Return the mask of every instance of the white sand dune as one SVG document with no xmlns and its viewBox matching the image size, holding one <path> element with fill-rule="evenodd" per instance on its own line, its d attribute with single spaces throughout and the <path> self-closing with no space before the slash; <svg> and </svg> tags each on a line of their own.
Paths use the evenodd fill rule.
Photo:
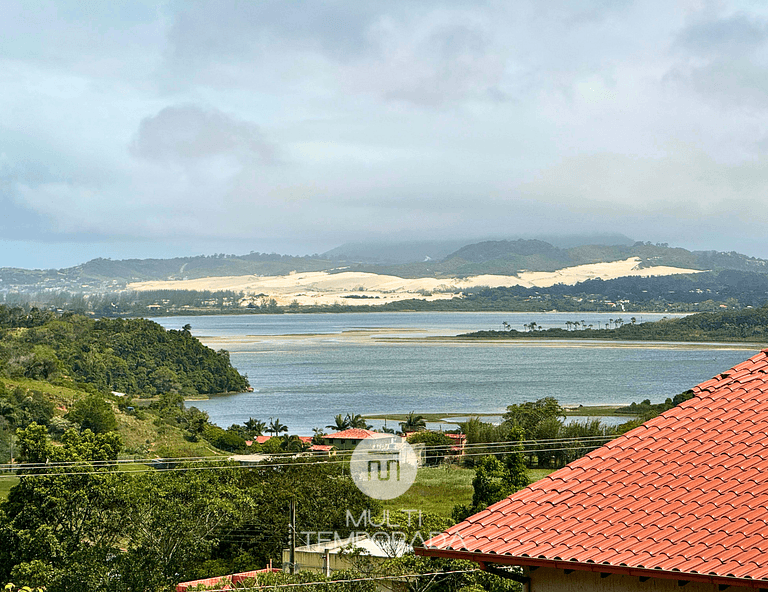
<svg viewBox="0 0 768 592">
<path fill-rule="evenodd" d="M 600 278 L 606 280 L 629 276 L 647 277 L 699 273 L 699 270 L 662 266 L 640 268 L 640 258 L 633 257 L 622 261 L 581 265 L 548 272 L 521 272 L 514 276 L 482 275 L 465 278 L 401 278 L 396 276 L 357 272 L 296 272 L 282 276 L 234 276 L 212 277 L 184 280 L 136 282 L 128 285 L 129 289 L 138 291 L 155 290 L 230 290 L 247 294 L 241 305 L 245 305 L 256 295 L 265 295 L 276 300 L 279 305 L 287 305 L 295 301 L 303 305 L 327 305 L 337 303 L 348 305 L 375 305 L 412 298 L 431 300 L 455 298 L 464 289 L 483 286 L 492 287 L 522 286 L 527 287 L 548 287 L 558 284 L 572 285 L 590 279 Z"/>
</svg>

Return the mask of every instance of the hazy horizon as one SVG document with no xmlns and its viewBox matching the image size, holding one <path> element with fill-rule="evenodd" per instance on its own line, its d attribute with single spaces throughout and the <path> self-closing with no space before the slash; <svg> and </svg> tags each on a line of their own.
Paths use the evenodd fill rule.
<svg viewBox="0 0 768 592">
<path fill-rule="evenodd" d="M 0 14 L 0 267 L 63 268 L 95 258 L 157 258 L 257 251 L 300 255 L 324 252 L 346 242 L 610 233 L 697 250 L 735 251 L 768 259 L 768 165 L 768 5 L 746 1 L 620 2 L 441 1 L 403 2 L 276 0 L 216 3 L 136 1 L 89 3 L 63 0 L 55 3 L 4 2 Z"/>
</svg>

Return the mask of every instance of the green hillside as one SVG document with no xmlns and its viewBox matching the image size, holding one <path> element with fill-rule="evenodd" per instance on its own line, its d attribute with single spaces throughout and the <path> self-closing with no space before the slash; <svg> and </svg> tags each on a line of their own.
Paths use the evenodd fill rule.
<svg viewBox="0 0 768 592">
<path fill-rule="evenodd" d="M 66 378 L 74 382 L 85 383 L 100 391 L 114 391 L 137 396 L 153 396 L 159 393 L 176 392 L 186 396 L 246 390 L 249 382 L 230 365 L 227 351 L 216 352 L 202 345 L 187 329 L 166 331 L 161 325 L 145 319 L 105 319 L 95 320 L 71 313 L 57 314 L 33 309 L 29 311 L 0 305 L 0 372 L 13 378 L 25 378 L 50 381 Z"/>
</svg>

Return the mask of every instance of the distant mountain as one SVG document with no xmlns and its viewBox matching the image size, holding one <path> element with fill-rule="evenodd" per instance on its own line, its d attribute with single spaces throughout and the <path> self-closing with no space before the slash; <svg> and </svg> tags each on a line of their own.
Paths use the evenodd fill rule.
<svg viewBox="0 0 768 592">
<path fill-rule="evenodd" d="M 443 259 L 449 254 L 468 244 L 468 240 L 451 240 L 449 241 L 415 241 L 392 243 L 382 242 L 362 243 L 346 243 L 322 254 L 321 257 L 335 260 L 365 264 L 397 265 Z"/>
<path fill-rule="evenodd" d="M 768 261 L 733 252 L 694 251 L 646 242 L 633 242 L 622 235 L 562 237 L 561 244 L 574 246 L 557 246 L 539 239 L 487 240 L 482 242 L 450 241 L 421 241 L 397 243 L 349 243 L 320 255 L 300 257 L 252 252 L 245 255 L 217 255 L 162 259 L 139 259 L 115 260 L 98 258 L 78 266 L 57 270 L 28 270 L 12 268 L 0 268 L 0 293 L 52 291 L 63 291 L 91 293 L 117 291 L 134 281 L 191 279 L 220 276 L 265 275 L 284 275 L 291 272 L 324 271 L 355 271 L 394 275 L 405 278 L 432 277 L 463 277 L 486 274 L 514 275 L 522 271 L 552 271 L 577 265 L 624 260 L 630 257 L 639 257 L 643 266 L 663 265 L 701 270 L 733 270 L 764 273 L 768 272 Z M 618 244 L 604 244 L 611 238 L 622 241 Z M 598 241 L 593 243 L 583 242 L 590 239 Z"/>
<path fill-rule="evenodd" d="M 499 243 L 510 242 L 505 240 L 475 239 L 465 239 L 394 242 L 366 242 L 346 243 L 322 254 L 321 258 L 339 260 L 351 263 L 381 265 L 396 265 L 443 260 L 451 254 L 473 244 Z M 559 248 L 568 248 L 586 245 L 620 245 L 631 246 L 635 241 L 623 234 L 610 234 L 547 236 L 529 237 L 527 240 L 542 241 Z"/>
<path fill-rule="evenodd" d="M 559 248 L 547 242 L 535 239 L 519 239 L 515 240 L 487 241 L 465 245 L 441 259 L 392 265 L 368 264 L 351 265 L 346 269 L 394 275 L 408 278 L 427 277 L 465 277 L 485 274 L 504 275 L 514 275 L 522 271 L 553 271 L 567 267 L 604 262 L 620 261 L 632 257 L 639 257 L 642 265 L 647 267 L 661 265 L 701 270 L 718 270 L 729 269 L 744 271 L 768 272 L 768 261 L 751 257 L 733 252 L 693 251 L 667 245 L 638 242 L 618 245 L 584 244 L 568 248 Z"/>
<path fill-rule="evenodd" d="M 320 271 L 336 267 L 339 263 L 314 256 L 298 257 L 284 255 L 255 253 L 244 255 L 228 255 L 224 254 L 166 259 L 139 259 L 117 260 L 98 258 L 74 267 L 57 270 L 29 270 L 14 268 L 0 268 L 0 291 L 66 290 L 76 292 L 101 292 L 123 288 L 128 283 L 138 281 L 186 279 L 220 276 L 241 275 L 284 275 L 294 271 Z"/>
</svg>

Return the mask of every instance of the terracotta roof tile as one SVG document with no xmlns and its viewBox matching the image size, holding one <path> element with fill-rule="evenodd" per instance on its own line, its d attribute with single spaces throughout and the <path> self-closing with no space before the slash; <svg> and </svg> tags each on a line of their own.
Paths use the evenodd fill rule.
<svg viewBox="0 0 768 592">
<path fill-rule="evenodd" d="M 360 440 L 376 437 L 386 437 L 386 434 L 383 434 L 369 430 L 357 428 L 348 429 L 323 436 L 324 439 L 331 440 L 339 439 Z"/>
<path fill-rule="evenodd" d="M 522 558 L 650 569 L 682 579 L 685 573 L 758 580 L 768 589 L 768 498 L 768 352 L 764 351 L 726 372 L 693 388 L 694 397 L 488 509 L 449 529 L 456 539 L 438 537 L 426 542 L 424 554 L 458 551 Z"/>
</svg>

